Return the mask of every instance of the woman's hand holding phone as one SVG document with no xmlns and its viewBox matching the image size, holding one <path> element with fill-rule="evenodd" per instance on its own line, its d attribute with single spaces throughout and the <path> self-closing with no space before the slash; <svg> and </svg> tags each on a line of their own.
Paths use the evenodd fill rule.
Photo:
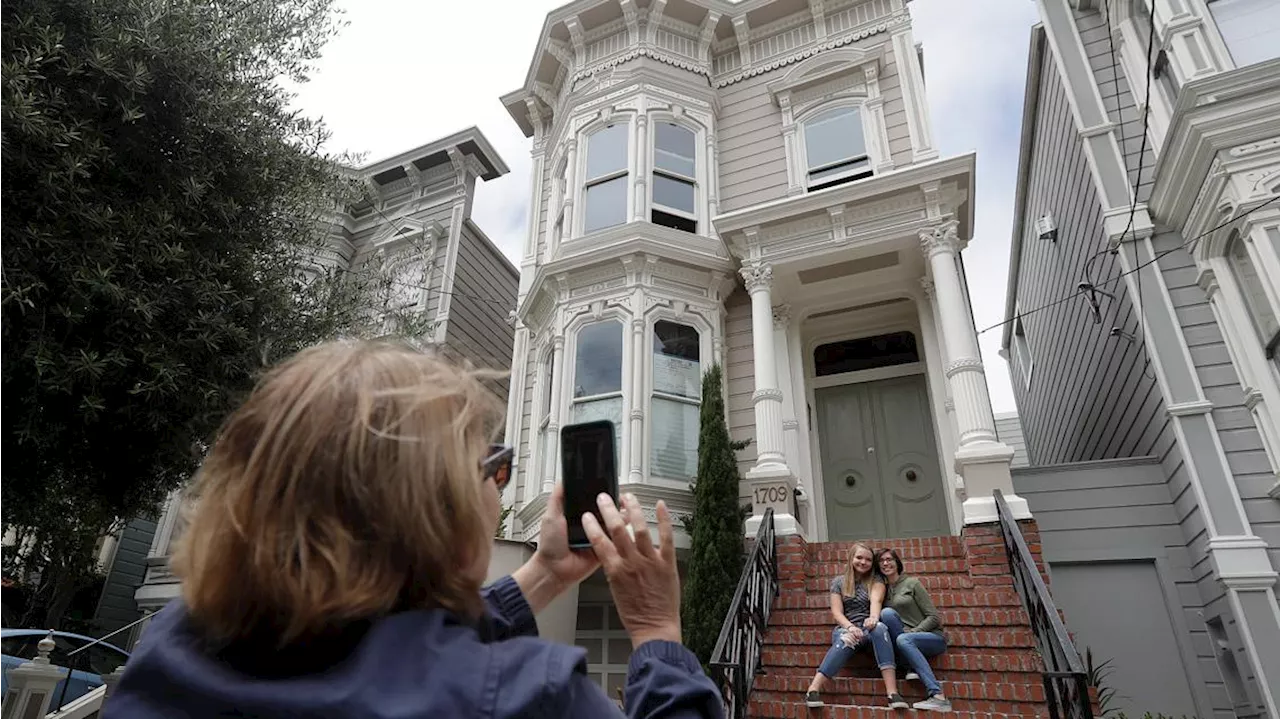
<svg viewBox="0 0 1280 719">
<path fill-rule="evenodd" d="M 608 580 L 617 611 L 635 648 L 653 639 L 680 643 L 682 639 L 680 624 L 680 590 L 671 516 L 665 504 L 659 500 L 657 510 L 660 548 L 653 545 L 648 525 L 637 498 L 628 493 L 622 498 L 626 514 L 625 520 L 608 494 L 601 494 L 597 499 L 604 527 L 589 512 L 582 517 L 583 526 Z"/>
</svg>

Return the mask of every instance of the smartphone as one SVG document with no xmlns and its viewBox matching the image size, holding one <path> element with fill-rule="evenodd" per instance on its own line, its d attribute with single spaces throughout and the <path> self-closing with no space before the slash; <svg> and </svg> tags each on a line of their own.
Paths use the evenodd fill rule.
<svg viewBox="0 0 1280 719">
<path fill-rule="evenodd" d="M 590 548 L 590 543 L 581 522 L 582 515 L 587 512 L 593 513 L 602 527 L 603 523 L 598 507 L 597 496 L 605 492 L 617 502 L 618 486 L 614 424 L 609 419 L 568 425 L 562 428 L 560 440 L 564 493 L 565 513 L 568 526 L 568 539 L 570 548 Z"/>
</svg>

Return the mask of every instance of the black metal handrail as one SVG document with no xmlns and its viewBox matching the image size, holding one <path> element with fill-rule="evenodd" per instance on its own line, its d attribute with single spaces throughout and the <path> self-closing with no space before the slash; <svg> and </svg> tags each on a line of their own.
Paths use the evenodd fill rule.
<svg viewBox="0 0 1280 719">
<path fill-rule="evenodd" d="M 760 666 L 761 652 L 774 598 L 779 594 L 776 539 L 772 509 L 767 509 L 762 520 L 709 663 L 713 679 L 720 687 L 728 719 L 745 718 L 751 689 Z"/>
<path fill-rule="evenodd" d="M 1015 588 L 1029 617 L 1036 645 L 1045 667 L 1043 678 L 1050 719 L 1093 719 L 1093 709 L 1089 690 L 1088 675 L 1036 565 L 1025 538 L 1000 490 L 996 488 L 994 495 L 1002 537 Z"/>
</svg>

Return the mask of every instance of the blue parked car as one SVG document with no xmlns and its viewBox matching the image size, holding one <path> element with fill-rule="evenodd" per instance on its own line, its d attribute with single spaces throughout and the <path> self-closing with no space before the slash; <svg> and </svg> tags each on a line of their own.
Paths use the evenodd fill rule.
<svg viewBox="0 0 1280 719">
<path fill-rule="evenodd" d="M 51 710 L 58 707 L 60 701 L 65 705 L 103 684 L 102 676 L 111 673 L 127 661 L 129 653 L 109 643 L 99 643 L 70 656 L 70 652 L 92 643 L 94 638 L 72 633 L 54 631 L 53 636 L 55 647 L 49 655 L 51 663 L 64 668 L 74 666 L 64 699 L 62 693 L 66 679 L 60 682 L 54 690 Z M 37 643 L 49 634 L 47 630 L 29 629 L 0 629 L 0 644 L 3 678 L 0 682 L 0 694 L 7 695 L 9 670 L 37 656 Z"/>
</svg>

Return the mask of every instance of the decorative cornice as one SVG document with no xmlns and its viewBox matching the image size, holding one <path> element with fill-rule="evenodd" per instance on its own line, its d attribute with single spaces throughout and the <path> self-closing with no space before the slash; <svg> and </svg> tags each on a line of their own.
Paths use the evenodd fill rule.
<svg viewBox="0 0 1280 719">
<path fill-rule="evenodd" d="M 783 393 L 781 389 L 767 388 L 755 390 L 752 396 L 753 405 L 763 401 L 774 401 L 781 402 L 783 399 Z"/>
<path fill-rule="evenodd" d="M 752 292 L 770 289 L 772 282 L 773 266 L 762 263 L 757 263 L 750 265 L 745 265 L 739 271 L 748 292 Z"/>
<path fill-rule="evenodd" d="M 759 65 L 749 65 L 744 62 L 738 66 L 746 69 L 731 75 L 713 80 L 715 87 L 721 88 L 805 59 L 825 51 L 840 47 L 876 34 L 890 31 L 895 27 L 909 22 L 909 17 L 904 9 L 880 22 L 861 28 L 832 40 L 815 44 L 806 48 Z"/>
<path fill-rule="evenodd" d="M 921 249 L 927 259 L 939 253 L 957 253 L 962 249 L 958 234 L 958 221 L 951 220 L 928 228 L 922 228 L 918 233 Z"/>
<path fill-rule="evenodd" d="M 983 372 L 983 363 L 981 359 L 976 357 L 963 357 L 952 361 L 945 366 L 945 377 L 950 378 L 962 372 Z"/>
</svg>

